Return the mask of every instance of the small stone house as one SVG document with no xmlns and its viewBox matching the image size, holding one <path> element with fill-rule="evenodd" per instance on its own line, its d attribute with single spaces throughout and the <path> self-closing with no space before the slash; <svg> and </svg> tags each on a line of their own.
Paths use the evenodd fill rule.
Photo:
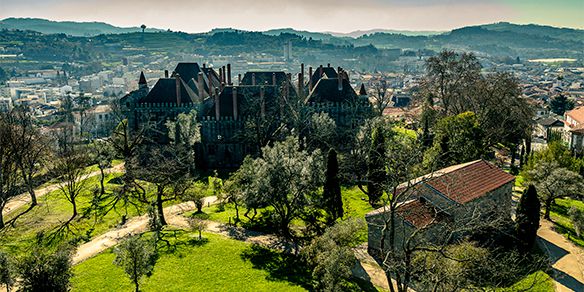
<svg viewBox="0 0 584 292">
<path fill-rule="evenodd" d="M 408 192 L 401 201 L 396 209 L 395 240 L 395 246 L 401 246 L 415 231 L 420 240 L 431 242 L 442 243 L 446 230 L 451 230 L 453 226 L 461 226 L 470 220 L 478 221 L 500 219 L 504 222 L 511 222 L 511 208 L 512 188 L 516 178 L 483 159 L 470 162 L 451 166 L 401 184 L 398 188 L 398 192 Z M 387 207 L 382 207 L 367 214 L 366 219 L 368 227 L 368 250 L 373 257 L 380 261 L 381 251 L 381 241 L 383 234 L 384 222 L 388 222 L 390 213 Z M 387 247 L 388 236 L 385 236 L 385 243 Z"/>
<path fill-rule="evenodd" d="M 552 137 L 552 133 L 559 133 L 560 135 L 564 128 L 564 122 L 559 119 L 551 117 L 543 117 L 536 119 L 536 126 L 534 130 L 534 134 L 538 137 L 540 137 L 547 141 Z"/>
</svg>

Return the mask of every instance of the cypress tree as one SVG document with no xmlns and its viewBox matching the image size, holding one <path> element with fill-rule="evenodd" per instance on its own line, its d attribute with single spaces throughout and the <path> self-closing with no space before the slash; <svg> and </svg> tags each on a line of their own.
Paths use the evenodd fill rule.
<svg viewBox="0 0 584 292">
<path fill-rule="evenodd" d="M 525 251 L 529 251 L 535 242 L 537 235 L 537 231 L 539 227 L 540 213 L 540 203 L 536 189 L 533 185 L 529 185 L 522 195 L 516 211 L 516 227 L 517 237 L 519 240 L 521 249 Z"/>
<path fill-rule="evenodd" d="M 372 206 L 376 206 L 383 193 L 383 185 L 386 178 L 385 167 L 385 138 L 382 131 L 378 126 L 373 130 L 372 137 L 372 144 L 369 151 L 368 160 L 367 164 L 368 168 L 367 179 L 368 177 L 367 190 L 367 194 L 369 198 L 369 202 Z"/>
<path fill-rule="evenodd" d="M 323 195 L 325 202 L 325 207 L 330 216 L 332 223 L 343 216 L 343 205 L 341 193 L 340 184 L 338 176 L 339 169 L 338 165 L 337 154 L 334 149 L 330 149 L 328 153 L 327 160 L 326 178 L 324 188 Z"/>
</svg>

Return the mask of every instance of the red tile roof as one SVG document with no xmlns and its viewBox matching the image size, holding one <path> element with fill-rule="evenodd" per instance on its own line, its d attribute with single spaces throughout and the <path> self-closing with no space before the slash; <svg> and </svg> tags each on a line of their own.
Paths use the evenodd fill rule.
<svg viewBox="0 0 584 292">
<path fill-rule="evenodd" d="M 584 106 L 580 107 L 578 107 L 574 109 L 567 112 L 566 111 L 566 116 L 570 116 L 570 117 L 578 122 L 578 123 L 583 124 L 584 122 Z"/>
<path fill-rule="evenodd" d="M 455 168 L 451 167 L 438 171 L 441 175 L 431 178 L 424 182 L 447 197 L 461 204 L 466 203 L 482 196 L 514 180 L 514 176 L 505 172 L 499 168 L 483 160 L 479 160 L 467 163 Z"/>
<path fill-rule="evenodd" d="M 435 208 L 427 202 L 418 199 L 406 202 L 397 208 L 397 213 L 408 222 L 418 228 L 424 227 L 434 222 L 437 215 Z"/>
</svg>

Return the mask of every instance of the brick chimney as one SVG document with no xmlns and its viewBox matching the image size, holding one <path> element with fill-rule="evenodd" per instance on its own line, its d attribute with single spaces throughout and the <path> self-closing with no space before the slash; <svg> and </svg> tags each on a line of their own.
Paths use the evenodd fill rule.
<svg viewBox="0 0 584 292">
<path fill-rule="evenodd" d="M 343 87 L 343 74 L 341 70 L 342 70 L 339 66 L 338 79 L 337 77 L 338 81 L 338 91 L 342 91 Z"/>
<path fill-rule="evenodd" d="M 201 99 L 202 100 L 204 96 L 204 82 L 203 73 L 199 71 L 198 76 L 197 84 L 199 96 Z"/>
<path fill-rule="evenodd" d="M 224 79 L 223 81 L 223 72 L 221 66 L 219 69 L 219 74 L 218 72 L 220 84 L 223 83 Z"/>
<path fill-rule="evenodd" d="M 206 68 L 206 63 L 203 63 L 202 67 L 203 65 L 203 68 Z"/>
<path fill-rule="evenodd" d="M 303 78 L 302 73 L 298 73 L 298 95 L 301 96 L 303 95 Z"/>
<path fill-rule="evenodd" d="M 309 92 L 313 91 L 312 90 L 313 85 L 312 83 L 313 69 L 311 65 L 309 68 L 309 77 L 308 75 L 309 81 L 308 79 L 309 85 Z"/>
<path fill-rule="evenodd" d="M 222 82 L 225 83 L 226 83 L 226 67 L 224 66 L 222 66 Z"/>
<path fill-rule="evenodd" d="M 238 118 L 238 100 L 237 91 L 237 87 L 232 87 L 232 93 L 233 111 L 233 116 L 234 120 L 237 120 Z"/>
<path fill-rule="evenodd" d="M 256 83 L 256 78 L 255 73 L 252 73 L 252 85 L 254 85 L 255 87 Z"/>
<path fill-rule="evenodd" d="M 169 73 L 168 70 L 164 70 L 164 78 L 168 78 L 169 77 Z"/>
<path fill-rule="evenodd" d="M 276 86 L 276 74 L 274 71 L 272 74 L 272 85 L 275 86 Z"/>
<path fill-rule="evenodd" d="M 216 86 L 214 89 L 214 93 L 215 107 L 215 118 L 218 122 L 220 119 L 220 105 L 219 90 Z"/>
<path fill-rule="evenodd" d="M 177 105 L 181 106 L 181 91 L 180 76 L 179 74 L 175 72 L 173 75 L 174 75 L 176 88 L 176 97 Z"/>
<path fill-rule="evenodd" d="M 324 73 L 323 66 L 324 65 L 320 65 L 319 70 L 319 78 L 322 78 Z"/>
<path fill-rule="evenodd" d="M 228 85 L 232 85 L 231 70 L 231 64 L 228 63 L 227 66 L 227 83 Z"/>
<path fill-rule="evenodd" d="M 304 63 L 301 63 L 301 70 L 299 76 L 299 93 L 302 97 L 303 94 L 304 84 Z"/>
<path fill-rule="evenodd" d="M 238 74 L 238 85 L 242 85 L 241 84 L 242 77 L 241 74 Z"/>
</svg>

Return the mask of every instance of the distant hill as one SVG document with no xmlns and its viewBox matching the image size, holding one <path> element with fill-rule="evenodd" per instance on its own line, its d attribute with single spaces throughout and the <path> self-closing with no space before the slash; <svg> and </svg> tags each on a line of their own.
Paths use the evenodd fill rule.
<svg viewBox="0 0 584 292">
<path fill-rule="evenodd" d="M 408 36 L 428 36 L 440 34 L 444 33 L 444 31 L 414 31 L 402 30 L 380 29 L 373 29 L 369 30 L 358 30 L 351 32 L 347 33 L 329 32 L 326 33 L 337 37 L 348 37 L 357 38 L 366 35 L 378 33 L 397 34 Z"/>
<path fill-rule="evenodd" d="M 500 31 L 513 32 L 521 34 L 526 34 L 536 36 L 544 36 L 558 39 L 569 40 L 584 41 L 584 30 L 575 29 L 569 28 L 560 28 L 556 27 L 532 24 L 524 25 L 519 25 L 506 22 L 501 22 L 499 23 L 489 24 L 479 26 L 485 29 L 492 31 Z"/>
<path fill-rule="evenodd" d="M 141 27 L 118 27 L 102 22 L 84 22 L 62 21 L 54 21 L 36 18 L 7 18 L 0 21 L 0 29 L 23 30 L 28 30 L 35 31 L 47 34 L 55 34 L 62 33 L 73 36 L 93 36 L 103 34 L 115 34 L 141 31 Z M 146 31 L 151 32 L 161 31 L 161 29 L 151 28 L 147 28 Z"/>
<path fill-rule="evenodd" d="M 436 52 L 443 49 L 465 50 L 487 55 L 514 58 L 518 56 L 522 58 L 576 58 L 580 59 L 584 57 L 584 30 L 530 24 L 521 25 L 504 22 L 464 27 L 447 32 L 419 31 L 401 31 L 377 29 L 344 34 L 296 30 L 291 28 L 272 29 L 264 32 L 255 32 L 229 28 L 217 28 L 205 33 L 196 34 L 180 33 L 152 33 L 146 38 L 138 32 L 142 31 L 139 27 L 123 28 L 100 22 L 58 22 L 41 19 L 21 18 L 8 18 L 0 22 L 0 29 L 34 31 L 46 34 L 60 33 L 75 37 L 91 37 L 95 40 L 108 39 L 108 47 L 123 46 L 169 49 L 169 42 L 187 51 L 197 46 L 201 53 L 208 54 L 216 52 L 236 54 L 253 51 L 281 54 L 282 45 L 292 40 L 295 52 L 297 48 L 306 48 L 308 58 L 315 58 L 309 54 L 310 50 L 348 50 L 347 59 L 355 59 L 355 53 L 360 58 L 372 50 L 392 49 L 391 55 L 395 54 L 396 50 L 407 51 L 408 55 L 415 51 Z M 135 43 L 129 44 L 127 38 L 136 39 Z M 158 32 L 158 29 L 147 29 L 148 32 Z M 39 50 L 32 55 L 43 54 Z M 129 33 L 120 37 L 120 33 Z M 206 42 L 203 47 L 199 42 Z M 18 33 L 12 36 L 18 38 Z"/>
</svg>

